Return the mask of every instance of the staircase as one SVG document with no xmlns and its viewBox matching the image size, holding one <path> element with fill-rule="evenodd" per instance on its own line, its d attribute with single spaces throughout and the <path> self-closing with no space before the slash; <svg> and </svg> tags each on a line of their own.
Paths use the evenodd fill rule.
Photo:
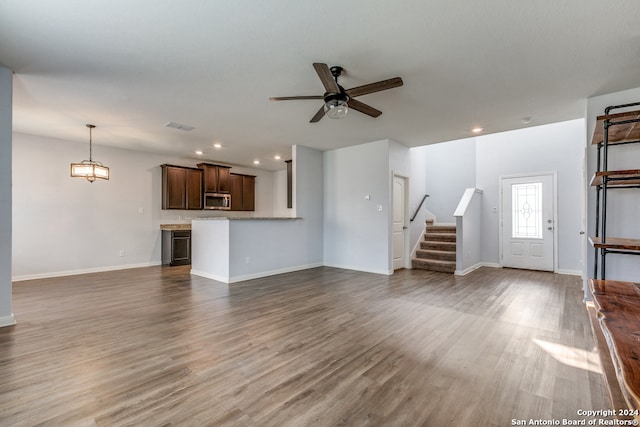
<svg viewBox="0 0 640 427">
<path fill-rule="evenodd" d="M 454 273 L 456 266 L 456 229 L 455 225 L 436 225 L 430 219 L 427 223 L 424 239 L 420 243 L 420 248 L 416 252 L 416 258 L 412 258 L 412 267 L 414 268 L 449 273 Z"/>
</svg>

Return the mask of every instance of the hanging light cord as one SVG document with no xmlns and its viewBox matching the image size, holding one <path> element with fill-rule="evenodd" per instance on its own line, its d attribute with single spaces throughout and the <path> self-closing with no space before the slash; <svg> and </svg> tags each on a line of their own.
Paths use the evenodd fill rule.
<svg viewBox="0 0 640 427">
<path fill-rule="evenodd" d="M 90 152 L 89 161 L 92 162 L 92 129 L 96 126 L 89 124 L 85 125 L 90 129 Z"/>
</svg>

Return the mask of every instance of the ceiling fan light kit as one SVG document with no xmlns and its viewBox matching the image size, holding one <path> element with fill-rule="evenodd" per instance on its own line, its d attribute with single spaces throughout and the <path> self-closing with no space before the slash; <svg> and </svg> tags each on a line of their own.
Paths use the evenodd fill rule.
<svg viewBox="0 0 640 427">
<path fill-rule="evenodd" d="M 318 112 L 314 115 L 310 121 L 312 123 L 318 122 L 325 115 L 334 119 L 339 119 L 345 117 L 350 109 L 353 109 L 374 118 L 381 116 L 382 112 L 368 105 L 354 99 L 355 97 L 402 86 L 403 82 L 401 78 L 397 77 L 353 88 L 346 90 L 338 84 L 338 77 L 343 73 L 343 67 L 335 66 L 329 68 L 327 64 L 321 63 L 314 63 L 313 66 L 325 89 L 324 95 L 302 96 L 274 97 L 269 99 L 273 101 L 294 100 L 323 99 L 324 103 Z"/>
<path fill-rule="evenodd" d="M 345 117 L 349 111 L 348 106 L 347 100 L 334 98 L 326 101 L 323 108 L 325 113 L 329 118 L 336 119 L 340 119 Z"/>
</svg>

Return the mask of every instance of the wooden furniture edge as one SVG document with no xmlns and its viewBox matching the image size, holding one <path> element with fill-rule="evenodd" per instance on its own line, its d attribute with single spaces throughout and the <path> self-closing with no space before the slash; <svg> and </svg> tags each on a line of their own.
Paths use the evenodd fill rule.
<svg viewBox="0 0 640 427">
<path fill-rule="evenodd" d="M 633 110 L 633 111 L 597 116 L 594 130 L 592 138 L 592 145 L 596 145 L 603 142 L 604 138 L 604 120 L 611 120 L 623 119 L 631 120 L 640 119 L 640 110 Z M 633 131 L 640 129 L 640 122 L 617 126 L 626 126 L 630 129 L 626 132 L 626 136 L 630 135 Z M 614 145 L 618 143 L 632 141 L 638 138 L 625 138 L 618 140 L 614 138 L 608 141 L 609 145 Z"/>
<path fill-rule="evenodd" d="M 623 394 L 619 383 L 614 365 L 609 350 L 606 339 L 602 331 L 595 306 L 588 302 L 586 308 L 589 315 L 590 323 L 594 337 L 596 349 L 600 362 L 603 377 L 608 390 L 609 398 L 612 407 L 617 412 L 620 410 L 629 409 L 628 404 Z"/>
<path fill-rule="evenodd" d="M 592 246 L 597 248 L 601 248 L 616 249 L 634 251 L 640 251 L 640 239 L 630 239 L 614 237 L 607 237 L 607 242 L 603 244 L 600 237 L 590 236 L 589 241 Z"/>
</svg>

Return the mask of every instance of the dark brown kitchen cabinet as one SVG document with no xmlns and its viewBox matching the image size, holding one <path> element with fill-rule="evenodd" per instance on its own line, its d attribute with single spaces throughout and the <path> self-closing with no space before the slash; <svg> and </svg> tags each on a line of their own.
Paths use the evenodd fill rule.
<svg viewBox="0 0 640 427">
<path fill-rule="evenodd" d="M 230 193 L 230 166 L 225 166 L 205 163 L 201 163 L 196 166 L 204 171 L 204 193 Z"/>
<path fill-rule="evenodd" d="M 255 176 L 249 175 L 230 173 L 231 193 L 231 210 L 240 211 L 255 211 Z"/>
<path fill-rule="evenodd" d="M 198 210 L 203 209 L 202 192 L 202 183 L 203 171 L 200 169 L 183 167 L 166 164 L 162 166 L 162 209 L 177 209 Z"/>
</svg>

